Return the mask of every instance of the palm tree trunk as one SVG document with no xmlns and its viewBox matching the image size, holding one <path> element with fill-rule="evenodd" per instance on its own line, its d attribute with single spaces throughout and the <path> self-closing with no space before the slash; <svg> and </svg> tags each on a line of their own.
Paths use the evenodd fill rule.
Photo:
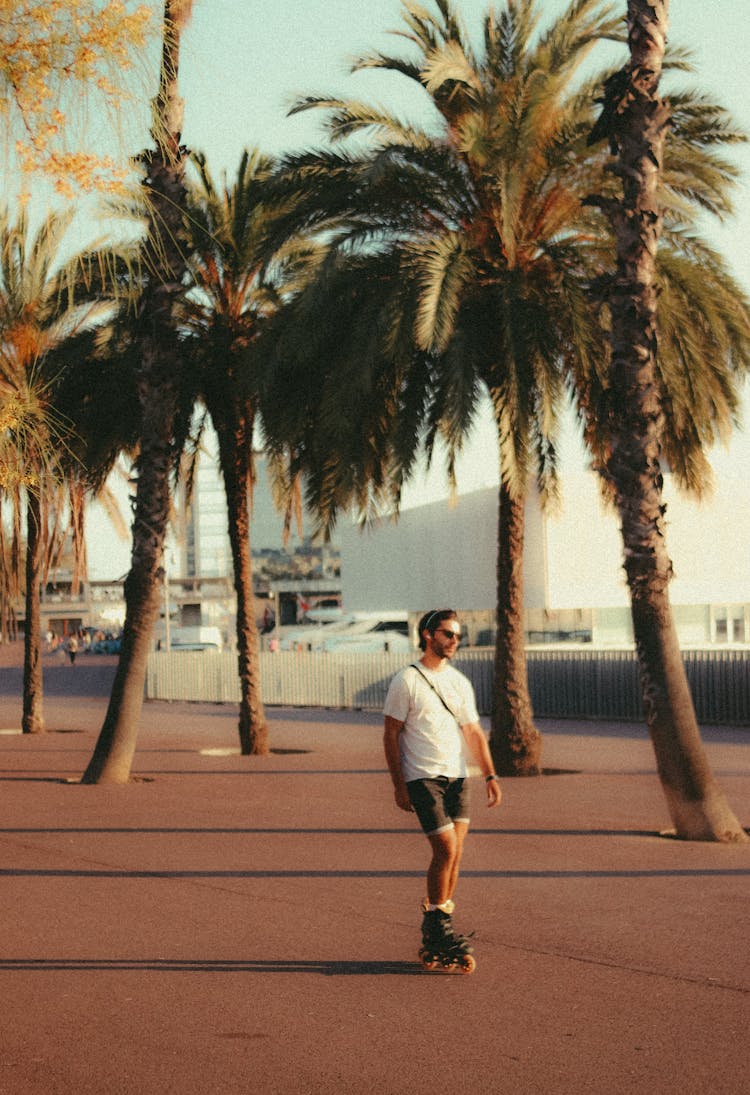
<svg viewBox="0 0 750 1095">
<path fill-rule="evenodd" d="M 6 536 L 3 522 L 0 520 L 0 642 L 10 642 L 16 639 L 16 622 L 13 604 L 18 592 L 18 577 L 15 562 L 16 553 L 15 548 L 17 537 L 16 527 L 17 519 L 17 505 L 12 503 L 11 508 L 13 524 L 13 529 L 10 544 Z"/>
<path fill-rule="evenodd" d="M 250 533 L 250 512 L 248 496 L 252 439 L 252 421 L 240 413 L 234 429 L 228 427 L 223 414 L 213 418 L 219 440 L 220 458 L 225 487 L 236 599 L 236 631 L 239 679 L 241 694 L 239 714 L 239 735 L 242 755 L 267 755 L 269 751 L 268 731 L 262 699 L 259 657 L 259 637 L 255 618 Z"/>
<path fill-rule="evenodd" d="M 700 736 L 679 647 L 667 590 L 673 571 L 666 548 L 661 463 L 662 410 L 655 370 L 657 347 L 655 258 L 662 221 L 656 193 L 669 108 L 657 95 L 668 22 L 668 0 L 628 0 L 630 59 L 612 114 L 611 143 L 619 155 L 616 171 L 623 185 L 623 203 L 611 210 L 617 243 L 617 271 L 611 299 L 612 331 L 611 382 L 613 438 L 607 473 L 615 489 L 625 555 L 625 563 L 648 728 L 653 741 L 659 774 L 676 834 L 684 839 L 730 841 L 748 840 L 711 773 Z"/>
<path fill-rule="evenodd" d="M 498 528 L 496 641 L 495 650 L 492 724 L 490 747 L 498 773 L 507 776 L 531 776 L 541 774 L 541 736 L 533 721 L 533 711 L 529 692 L 524 629 L 524 588 L 523 565 L 525 497 L 515 498 L 502 481 L 499 491 Z"/>
<path fill-rule="evenodd" d="M 144 389 L 142 399 L 150 392 L 151 404 L 142 406 L 143 426 L 134 524 L 131 568 L 125 583 L 126 613 L 119 660 L 106 715 L 93 755 L 82 778 L 83 783 L 124 783 L 129 781 L 142 706 L 148 656 L 153 644 L 153 632 L 161 601 L 162 564 L 164 541 L 170 506 L 169 478 L 172 459 L 172 425 L 174 421 L 174 392 L 167 382 L 160 387 Z"/>
<path fill-rule="evenodd" d="M 106 717 L 94 753 L 83 777 L 83 782 L 128 782 L 135 749 L 149 652 L 159 608 L 163 549 L 170 507 L 169 479 L 173 453 L 173 440 L 181 359 L 174 314 L 186 268 L 183 219 L 185 204 L 184 166 L 186 152 L 180 145 L 183 107 L 177 88 L 180 34 L 189 14 L 189 0 L 165 0 L 160 89 L 154 103 L 153 135 L 157 148 L 143 157 L 147 172 L 144 183 L 149 213 L 148 238 L 144 254 L 150 281 L 141 298 L 136 322 L 141 346 L 141 359 L 137 379 L 141 418 L 141 436 L 131 569 L 125 584 L 126 616 L 120 658 Z"/>
<path fill-rule="evenodd" d="M 41 619 L 39 586 L 41 577 L 43 541 L 40 496 L 30 489 L 27 495 L 26 511 L 27 515 L 27 538 L 25 572 L 25 614 L 22 732 L 26 734 L 43 733 L 45 729 L 43 710 L 43 677 L 41 655 Z"/>
</svg>

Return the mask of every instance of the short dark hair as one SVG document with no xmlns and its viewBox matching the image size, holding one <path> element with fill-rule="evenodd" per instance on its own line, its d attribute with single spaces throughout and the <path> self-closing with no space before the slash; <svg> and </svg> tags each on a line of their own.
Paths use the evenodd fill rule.
<svg viewBox="0 0 750 1095">
<path fill-rule="evenodd" d="M 433 610 L 424 614 L 420 620 L 418 625 L 419 641 L 419 646 L 422 651 L 426 650 L 426 641 L 423 634 L 425 630 L 434 635 L 440 624 L 446 620 L 453 619 L 457 619 L 457 612 L 452 609 L 442 609 L 440 610 Z"/>
</svg>

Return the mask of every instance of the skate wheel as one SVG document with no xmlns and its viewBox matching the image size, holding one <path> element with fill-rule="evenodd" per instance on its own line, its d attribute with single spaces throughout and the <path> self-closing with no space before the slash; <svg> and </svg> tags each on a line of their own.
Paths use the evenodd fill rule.
<svg viewBox="0 0 750 1095">
<path fill-rule="evenodd" d="M 476 968 L 476 961 L 473 955 L 468 954 L 461 957 L 459 961 L 459 967 L 461 972 L 465 974 L 470 974 L 474 972 Z"/>
<path fill-rule="evenodd" d="M 431 952 L 425 949 L 420 949 L 418 957 L 421 965 L 426 970 L 434 970 L 438 964 L 436 959 Z"/>
</svg>

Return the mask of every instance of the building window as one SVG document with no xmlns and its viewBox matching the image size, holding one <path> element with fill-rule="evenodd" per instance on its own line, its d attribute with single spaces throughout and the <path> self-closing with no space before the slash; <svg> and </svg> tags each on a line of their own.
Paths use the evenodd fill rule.
<svg viewBox="0 0 750 1095">
<path fill-rule="evenodd" d="M 711 605 L 711 640 L 716 643 L 731 644 L 746 643 L 750 642 L 750 605 Z"/>
</svg>

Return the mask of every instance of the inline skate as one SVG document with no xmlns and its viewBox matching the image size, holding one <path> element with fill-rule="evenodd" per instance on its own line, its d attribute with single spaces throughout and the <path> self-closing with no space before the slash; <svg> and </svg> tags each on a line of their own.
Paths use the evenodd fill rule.
<svg viewBox="0 0 750 1095">
<path fill-rule="evenodd" d="M 473 948 L 469 939 L 455 932 L 452 923 L 453 902 L 449 901 L 434 909 L 430 909 L 423 902 L 422 943 L 419 953 L 419 962 L 425 970 L 442 970 L 448 972 L 472 973 L 476 967 L 476 961 L 473 955 Z"/>
</svg>

